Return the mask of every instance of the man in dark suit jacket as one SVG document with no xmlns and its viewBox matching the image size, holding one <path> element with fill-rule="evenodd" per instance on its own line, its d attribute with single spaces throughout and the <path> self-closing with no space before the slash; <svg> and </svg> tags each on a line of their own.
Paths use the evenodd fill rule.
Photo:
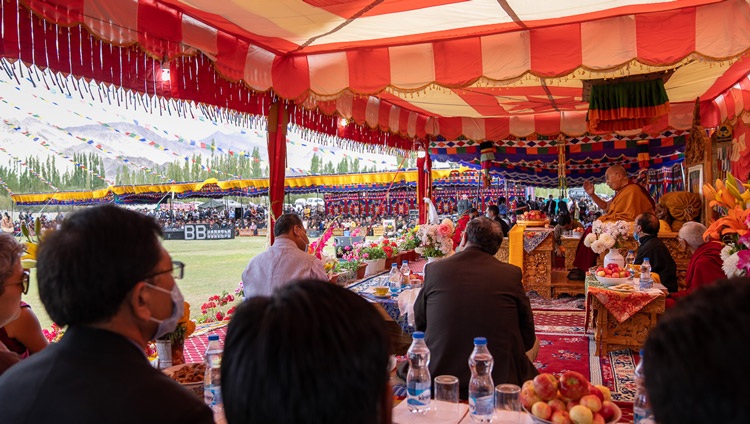
<svg viewBox="0 0 750 424">
<path fill-rule="evenodd" d="M 63 423 L 214 423 L 212 412 L 199 398 L 150 365 L 145 355 L 146 342 L 172 332 L 183 313 L 183 301 L 174 279 L 182 277 L 183 264 L 173 261 L 159 242 L 160 229 L 155 221 L 147 216 L 111 205 L 83 209 L 65 218 L 60 229 L 46 236 L 39 247 L 37 270 L 40 297 L 52 320 L 69 329 L 60 341 L 14 366 L 0 377 L 0 399 L 4 399 L 0 412 L 0 423 L 29 424 L 58 422 Z"/>
<path fill-rule="evenodd" d="M 656 215 L 648 212 L 637 216 L 634 225 L 634 237 L 640 245 L 634 262 L 635 265 L 641 265 L 645 258 L 649 258 L 650 264 L 654 273 L 658 274 L 662 284 L 667 288 L 670 293 L 674 293 L 678 291 L 678 286 L 676 274 L 676 264 L 670 252 L 662 240 L 658 238 L 659 225 L 659 220 Z"/>
<path fill-rule="evenodd" d="M 445 374 L 458 376 L 460 394 L 463 399 L 467 398 L 470 370 L 467 362 L 473 348 L 473 337 L 487 337 L 489 349 L 494 359 L 493 380 L 495 384 L 510 383 L 520 385 L 527 380 L 539 374 L 524 352 L 534 347 L 535 337 L 533 317 L 529 300 L 524 291 L 521 280 L 521 271 L 518 267 L 498 261 L 494 256 L 502 241 L 500 224 L 488 218 L 480 217 L 469 222 L 466 231 L 467 246 L 464 250 L 452 256 L 427 265 L 423 287 L 415 302 L 414 309 L 416 329 L 425 332 L 425 340 L 431 352 L 430 372 L 433 376 Z"/>
</svg>

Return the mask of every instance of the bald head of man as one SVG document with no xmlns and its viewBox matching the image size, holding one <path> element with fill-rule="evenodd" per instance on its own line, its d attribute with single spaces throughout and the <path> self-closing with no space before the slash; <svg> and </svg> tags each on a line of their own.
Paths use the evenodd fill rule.
<svg viewBox="0 0 750 424">
<path fill-rule="evenodd" d="M 607 169 L 605 176 L 605 182 L 612 190 L 617 191 L 626 186 L 629 182 L 627 173 L 624 168 L 620 165 L 614 165 Z"/>
</svg>

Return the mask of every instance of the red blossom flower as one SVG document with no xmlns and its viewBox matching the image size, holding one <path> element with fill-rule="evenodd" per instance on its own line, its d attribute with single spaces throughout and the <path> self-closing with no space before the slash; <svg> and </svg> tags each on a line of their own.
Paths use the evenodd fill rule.
<svg viewBox="0 0 750 424">
<path fill-rule="evenodd" d="M 220 311 L 216 313 L 216 320 L 219 321 L 223 320 L 224 315 L 222 315 L 224 314 Z"/>
</svg>

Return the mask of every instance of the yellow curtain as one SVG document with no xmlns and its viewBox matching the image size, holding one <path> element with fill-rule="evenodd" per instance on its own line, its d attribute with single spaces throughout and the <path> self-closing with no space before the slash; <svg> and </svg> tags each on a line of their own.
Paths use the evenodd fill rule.
<svg viewBox="0 0 750 424">
<path fill-rule="evenodd" d="M 525 226 L 516 224 L 509 232 L 509 263 L 518 266 L 523 272 L 523 260 L 524 254 L 523 245 L 523 241 Z"/>
</svg>

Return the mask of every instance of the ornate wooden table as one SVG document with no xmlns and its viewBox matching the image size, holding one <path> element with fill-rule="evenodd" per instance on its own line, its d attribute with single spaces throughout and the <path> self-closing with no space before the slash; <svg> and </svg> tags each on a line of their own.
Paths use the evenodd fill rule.
<svg viewBox="0 0 750 424">
<path fill-rule="evenodd" d="M 637 350 L 641 348 L 651 328 L 655 327 L 659 315 L 663 314 L 665 310 L 666 288 L 660 285 L 650 292 L 619 292 L 607 289 L 603 286 L 592 276 L 586 276 L 586 327 L 591 322 L 593 326 L 596 345 L 596 355 L 606 354 L 610 351 L 612 346 L 622 346 Z"/>
</svg>

